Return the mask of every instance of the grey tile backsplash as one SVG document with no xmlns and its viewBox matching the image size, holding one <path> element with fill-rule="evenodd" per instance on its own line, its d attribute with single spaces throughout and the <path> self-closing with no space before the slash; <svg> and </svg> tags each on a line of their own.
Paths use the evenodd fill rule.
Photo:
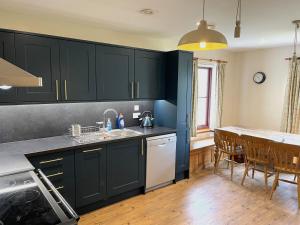
<svg viewBox="0 0 300 225">
<path fill-rule="evenodd" d="M 34 105 L 24 105 L 0 106 L 0 143 L 30 139 L 54 136 L 66 134 L 71 124 L 78 123 L 85 126 L 95 125 L 95 121 L 103 121 L 103 113 L 106 108 L 114 108 L 119 112 L 123 112 L 125 117 L 125 126 L 134 126 L 138 125 L 138 120 L 132 118 L 132 114 L 134 111 L 134 105 L 139 105 L 140 108 L 139 113 L 148 110 L 153 111 L 154 101 L 129 101 L 127 102 L 101 102 L 79 103 L 42 104 Z M 108 113 L 107 117 L 114 118 L 113 114 Z M 115 125 L 115 119 L 111 122 Z"/>
</svg>

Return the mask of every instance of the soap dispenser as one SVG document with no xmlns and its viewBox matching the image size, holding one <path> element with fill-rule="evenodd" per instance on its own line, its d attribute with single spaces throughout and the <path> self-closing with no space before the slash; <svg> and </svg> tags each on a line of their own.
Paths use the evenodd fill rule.
<svg viewBox="0 0 300 225">
<path fill-rule="evenodd" d="M 109 119 L 108 117 L 106 127 L 107 131 L 111 131 L 112 129 L 112 125 L 110 117 Z"/>
</svg>

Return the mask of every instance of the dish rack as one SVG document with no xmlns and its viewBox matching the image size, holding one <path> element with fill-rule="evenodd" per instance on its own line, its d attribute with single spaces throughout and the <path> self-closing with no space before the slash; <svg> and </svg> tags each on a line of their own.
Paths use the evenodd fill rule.
<svg viewBox="0 0 300 225">
<path fill-rule="evenodd" d="M 69 133 L 72 138 L 79 143 L 90 143 L 98 141 L 103 139 L 105 129 L 98 126 L 87 126 L 85 127 L 80 127 L 80 134 L 75 136 L 73 135 L 72 128 L 69 129 Z"/>
</svg>

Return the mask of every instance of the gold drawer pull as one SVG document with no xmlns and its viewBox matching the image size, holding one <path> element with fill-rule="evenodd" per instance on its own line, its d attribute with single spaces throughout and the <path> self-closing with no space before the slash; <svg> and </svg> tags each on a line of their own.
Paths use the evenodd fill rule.
<svg viewBox="0 0 300 225">
<path fill-rule="evenodd" d="M 39 162 L 39 164 L 46 164 L 54 162 L 61 161 L 64 159 L 62 158 L 56 158 L 56 159 L 44 161 Z"/>
<path fill-rule="evenodd" d="M 54 189 L 59 190 L 60 190 L 64 188 L 64 186 L 60 186 Z M 50 189 L 47 191 L 52 192 L 52 190 Z"/>
<path fill-rule="evenodd" d="M 45 177 L 49 178 L 62 175 L 65 174 L 63 172 L 59 172 L 57 173 L 48 175 Z"/>
<path fill-rule="evenodd" d="M 100 151 L 102 150 L 102 148 L 98 148 L 96 149 L 84 150 L 83 153 L 87 153 L 91 152 Z"/>
</svg>

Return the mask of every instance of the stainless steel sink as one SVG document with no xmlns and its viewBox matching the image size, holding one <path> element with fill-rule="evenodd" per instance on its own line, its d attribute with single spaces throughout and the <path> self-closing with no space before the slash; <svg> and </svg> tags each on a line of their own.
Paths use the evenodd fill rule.
<svg viewBox="0 0 300 225">
<path fill-rule="evenodd" d="M 142 135 L 142 133 L 140 132 L 129 129 L 114 129 L 114 130 L 107 132 L 105 132 L 109 135 L 107 136 L 118 137 L 130 137 Z"/>
<path fill-rule="evenodd" d="M 108 131 L 88 132 L 83 134 L 79 137 L 76 137 L 73 139 L 79 143 L 88 143 L 99 142 L 107 140 L 112 140 L 125 138 L 139 136 L 143 134 L 143 133 L 129 129 L 113 129 L 115 130 Z"/>
</svg>

